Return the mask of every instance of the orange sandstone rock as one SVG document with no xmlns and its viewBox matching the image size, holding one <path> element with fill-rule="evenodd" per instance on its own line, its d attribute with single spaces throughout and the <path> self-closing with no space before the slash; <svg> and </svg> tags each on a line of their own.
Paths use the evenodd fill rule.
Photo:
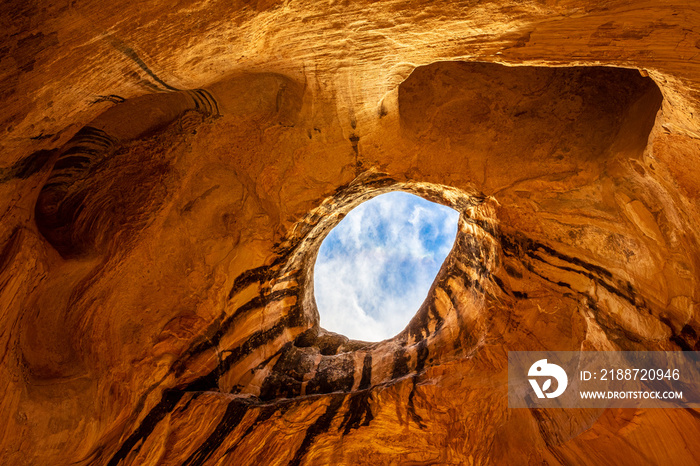
<svg viewBox="0 0 700 466">
<path fill-rule="evenodd" d="M 693 2 L 415 2 L 108 2 L 7 2 L 2 5 L 0 108 L 0 384 L 1 390 L 0 464 L 267 464 L 698 464 L 700 423 L 694 410 L 514 410 L 507 407 L 507 352 L 515 350 L 700 350 L 698 163 L 700 76 L 700 11 Z M 403 333 L 380 343 L 357 342 L 321 329 L 313 295 L 313 264 L 323 236 L 355 205 L 389 190 L 405 190 L 461 211 L 458 238 L 425 301 Z"/>
</svg>

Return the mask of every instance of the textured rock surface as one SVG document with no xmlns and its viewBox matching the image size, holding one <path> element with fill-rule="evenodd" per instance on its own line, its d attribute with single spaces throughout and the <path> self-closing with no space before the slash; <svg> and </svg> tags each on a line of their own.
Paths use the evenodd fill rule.
<svg viewBox="0 0 700 466">
<path fill-rule="evenodd" d="M 699 350 L 700 170 L 700 6 L 695 2 L 338 2 L 85 2 L 6 2 L 0 5 L 0 121 L 0 384 L 2 389 L 0 455 L 3 464 L 660 464 L 695 465 L 700 454 L 700 415 L 692 410 L 507 410 L 506 361 L 508 350 Z M 320 330 L 312 291 L 314 258 L 324 234 L 353 206 L 379 193 L 400 188 L 461 211 L 459 237 L 426 300 L 406 330 L 393 339 L 370 345 Z"/>
</svg>

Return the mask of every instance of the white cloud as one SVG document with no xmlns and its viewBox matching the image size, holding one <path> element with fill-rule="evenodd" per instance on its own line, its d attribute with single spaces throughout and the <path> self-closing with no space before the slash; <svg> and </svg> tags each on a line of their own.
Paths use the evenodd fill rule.
<svg viewBox="0 0 700 466">
<path fill-rule="evenodd" d="M 323 328 L 360 340 L 379 341 L 393 336 L 404 329 L 425 298 L 438 270 L 452 246 L 457 228 L 458 213 L 452 209 L 432 203 L 407 193 L 396 192 L 378 196 L 352 210 L 328 236 L 321 247 L 314 271 L 315 294 Z"/>
</svg>

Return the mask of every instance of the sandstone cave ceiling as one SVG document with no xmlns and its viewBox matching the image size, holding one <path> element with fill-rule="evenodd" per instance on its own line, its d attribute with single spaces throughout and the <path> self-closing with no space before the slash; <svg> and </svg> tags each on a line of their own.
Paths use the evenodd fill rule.
<svg viewBox="0 0 700 466">
<path fill-rule="evenodd" d="M 0 213 L 0 300 L 2 364 L 2 464 L 666 464 L 697 464 L 700 417 L 696 410 L 577 409 L 517 411 L 506 406 L 508 350 L 700 350 L 698 312 L 700 144 L 697 111 L 700 94 L 700 4 L 660 2 L 434 2 L 181 2 L 174 4 L 110 2 L 7 2 L 2 5 Z M 460 211 L 457 238 L 427 297 L 405 330 L 392 339 L 374 343 L 351 340 L 321 329 L 313 293 L 313 265 L 322 239 L 347 212 L 367 199 L 399 189 Z"/>
</svg>

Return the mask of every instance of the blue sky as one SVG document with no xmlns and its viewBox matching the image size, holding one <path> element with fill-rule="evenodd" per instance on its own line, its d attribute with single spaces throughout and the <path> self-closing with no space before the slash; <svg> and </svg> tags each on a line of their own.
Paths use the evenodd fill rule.
<svg viewBox="0 0 700 466">
<path fill-rule="evenodd" d="M 314 270 L 314 286 L 321 327 L 354 339 L 369 341 L 379 341 L 392 337 L 403 330 L 425 299 L 437 273 L 454 243 L 459 215 L 455 210 L 404 192 L 392 192 L 377 196 L 353 209 L 328 235 L 322 243 Z"/>
</svg>

